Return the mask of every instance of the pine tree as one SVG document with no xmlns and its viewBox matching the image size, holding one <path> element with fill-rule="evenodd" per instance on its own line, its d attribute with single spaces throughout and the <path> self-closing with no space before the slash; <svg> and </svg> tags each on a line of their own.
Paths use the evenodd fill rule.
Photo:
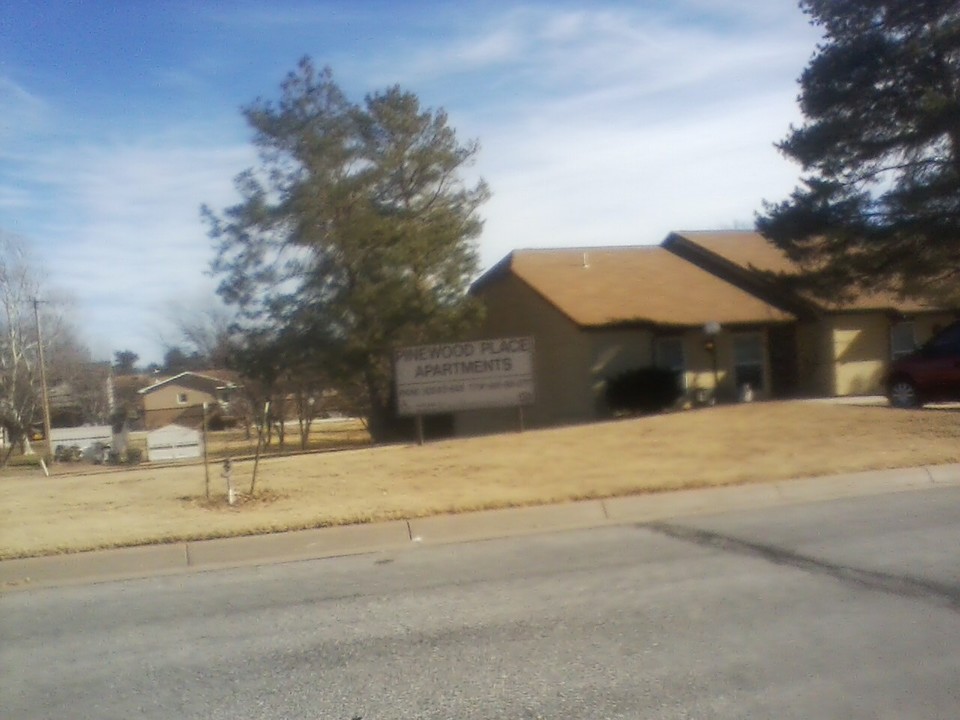
<svg viewBox="0 0 960 720">
<path fill-rule="evenodd" d="M 806 284 L 825 295 L 863 287 L 892 289 L 958 303 L 960 282 L 960 4 L 955 0 L 801 0 L 800 6 L 826 34 L 801 77 L 800 105 L 806 121 L 777 146 L 784 154 L 803 165 L 802 185 L 785 202 L 765 204 L 756 228 L 807 269 Z"/>
<path fill-rule="evenodd" d="M 477 210 L 490 194 L 482 179 L 471 186 L 461 176 L 479 151 L 476 142 L 460 144 L 443 111 L 422 108 L 418 96 L 395 87 L 368 95 L 362 104 L 350 103 L 328 69 L 317 72 L 308 57 L 284 81 L 279 104 L 259 100 L 243 110 L 260 152 L 261 166 L 243 173 L 236 182 L 243 201 L 218 215 L 204 208 L 218 251 L 212 270 L 221 276 L 219 291 L 224 300 L 241 307 L 261 338 L 271 333 L 287 345 L 296 336 L 327 364 L 326 370 L 346 388 L 362 387 L 369 427 L 375 439 L 389 436 L 392 416 L 391 357 L 397 346 L 451 339 L 477 316 L 477 306 L 465 293 L 479 266 L 475 242 L 483 226 Z"/>
</svg>

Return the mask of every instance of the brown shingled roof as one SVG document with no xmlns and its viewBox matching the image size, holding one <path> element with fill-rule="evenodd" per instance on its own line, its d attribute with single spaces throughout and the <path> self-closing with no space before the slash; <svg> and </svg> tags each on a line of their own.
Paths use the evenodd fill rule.
<svg viewBox="0 0 960 720">
<path fill-rule="evenodd" d="M 685 231 L 671 233 L 745 270 L 753 269 L 781 274 L 796 274 L 800 269 L 788 256 L 759 233 L 748 231 Z M 845 302 L 833 302 L 806 294 L 802 296 L 825 311 L 890 310 L 901 312 L 913 312 L 932 311 L 940 308 L 918 299 L 902 298 L 894 292 L 864 292 Z"/>
<path fill-rule="evenodd" d="M 722 280 L 658 246 L 629 246 L 585 248 L 516 250 L 478 282 L 477 288 L 492 279 L 491 275 L 509 270 L 580 326 L 591 327 L 640 322 L 679 326 L 699 326 L 711 320 L 726 324 L 790 321 L 793 316 Z"/>
</svg>

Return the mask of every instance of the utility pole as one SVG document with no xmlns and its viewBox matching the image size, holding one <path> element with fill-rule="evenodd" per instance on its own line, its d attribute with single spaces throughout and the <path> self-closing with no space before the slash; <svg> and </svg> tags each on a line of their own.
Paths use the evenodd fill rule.
<svg viewBox="0 0 960 720">
<path fill-rule="evenodd" d="M 42 401 L 44 432 L 46 451 L 46 457 L 53 461 L 53 451 L 51 433 L 51 424 L 48 391 L 46 375 L 42 333 L 39 311 L 40 300 L 34 297 L 33 302 L 37 332 L 38 350 L 38 355 L 40 370 Z"/>
</svg>

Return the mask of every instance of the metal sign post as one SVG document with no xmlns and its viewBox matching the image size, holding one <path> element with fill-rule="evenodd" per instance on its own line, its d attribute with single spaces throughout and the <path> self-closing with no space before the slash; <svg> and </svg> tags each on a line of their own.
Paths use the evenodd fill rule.
<svg viewBox="0 0 960 720">
<path fill-rule="evenodd" d="M 224 479 L 226 483 L 228 501 L 229 505 L 235 505 L 235 490 L 232 479 L 232 464 L 231 459 L 228 457 L 224 460 L 221 475 Z"/>
<path fill-rule="evenodd" d="M 209 501 L 210 495 L 210 483 L 208 459 L 207 440 L 207 402 L 202 403 L 202 436 L 201 440 L 203 448 L 203 458 L 205 474 L 205 496 Z"/>
</svg>

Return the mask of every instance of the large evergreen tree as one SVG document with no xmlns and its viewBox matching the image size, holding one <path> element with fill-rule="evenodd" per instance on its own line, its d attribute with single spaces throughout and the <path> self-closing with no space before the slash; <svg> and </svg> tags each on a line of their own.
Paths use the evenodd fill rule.
<svg viewBox="0 0 960 720">
<path fill-rule="evenodd" d="M 388 436 L 392 419 L 391 358 L 396 346 L 453 338 L 477 313 L 465 292 L 478 267 L 475 242 L 483 226 L 476 210 L 489 197 L 485 182 L 467 183 L 462 175 L 477 153 L 477 143 L 460 144 L 443 111 L 422 108 L 417 96 L 395 87 L 368 95 L 362 104 L 349 102 L 327 68 L 318 72 L 306 57 L 284 82 L 279 103 L 258 100 L 243 111 L 253 130 L 262 165 L 240 175 L 236 184 L 243 201 L 218 215 L 204 208 L 217 249 L 213 270 L 221 275 L 220 294 L 228 302 L 240 305 L 261 339 L 271 332 L 288 344 L 292 335 L 321 353 L 330 373 L 346 387 L 363 387 L 368 424 L 376 440 Z"/>
<path fill-rule="evenodd" d="M 778 148 L 803 166 L 803 184 L 785 202 L 766 204 L 757 229 L 807 268 L 807 284 L 825 295 L 859 287 L 889 287 L 908 294 L 927 294 L 957 302 L 960 283 L 960 4 L 955 0 L 801 0 L 800 6 L 825 35 L 800 79 L 800 107 L 806 119 L 802 127 L 794 127 Z"/>
</svg>

